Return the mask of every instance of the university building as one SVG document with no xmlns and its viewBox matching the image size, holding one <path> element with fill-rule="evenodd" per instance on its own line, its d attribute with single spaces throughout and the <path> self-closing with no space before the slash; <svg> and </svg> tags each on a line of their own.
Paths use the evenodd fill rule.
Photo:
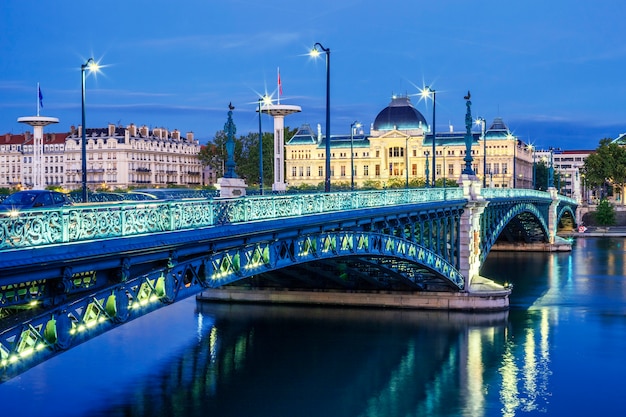
<svg viewBox="0 0 626 417">
<path fill-rule="evenodd" d="M 382 187 L 409 183 L 410 186 L 424 184 L 427 178 L 432 183 L 433 169 L 436 183 L 441 186 L 444 181 L 457 181 L 466 165 L 465 131 L 454 131 L 452 127 L 446 132 L 432 134 L 432 128 L 421 113 L 412 106 L 409 96 L 394 97 L 389 105 L 378 113 L 368 135 L 357 129 L 348 135 L 333 135 L 330 139 L 331 183 L 354 183 L 356 188 L 366 186 Z M 511 133 L 500 117 L 496 118 L 490 126 L 484 125 L 480 132 L 472 132 L 471 155 L 473 159 L 472 166 L 474 171 L 487 187 L 504 188 L 533 188 L 533 156 L 531 147 Z M 309 125 L 305 125 L 285 144 L 286 168 L 286 181 L 291 186 L 306 184 L 316 186 L 324 181 L 326 137 L 321 134 L 320 127 L 315 132 Z M 433 140 L 435 157 L 434 168 L 432 163 Z"/>
<path fill-rule="evenodd" d="M 149 129 L 145 126 L 138 127 L 132 124 L 124 128 L 110 124 L 105 128 L 86 129 L 87 183 L 90 190 L 136 187 L 164 187 L 169 185 L 188 186 L 200 186 L 202 181 L 202 165 L 198 158 L 200 145 L 191 132 L 183 135 L 177 130 L 172 131 L 162 128 Z M 70 133 L 43 133 L 43 150 L 41 158 L 44 186 L 59 186 L 69 190 L 81 189 L 82 185 L 82 127 L 72 127 Z M 33 136 L 29 131 L 21 135 L 6 134 L 0 141 L 0 187 L 15 188 L 30 188 L 34 185 L 33 172 L 34 159 Z"/>
</svg>

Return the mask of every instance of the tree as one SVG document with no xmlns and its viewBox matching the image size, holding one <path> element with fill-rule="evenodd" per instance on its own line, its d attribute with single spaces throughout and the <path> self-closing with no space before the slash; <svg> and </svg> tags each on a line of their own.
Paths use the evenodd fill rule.
<svg viewBox="0 0 626 417">
<path fill-rule="evenodd" d="M 259 185 L 259 152 L 258 133 L 249 133 L 235 138 L 234 137 L 235 146 L 234 153 L 235 167 L 235 171 L 239 177 L 245 180 L 250 185 Z M 199 158 L 205 166 L 212 167 L 218 178 L 224 175 L 224 168 L 227 158 L 225 145 L 227 138 L 225 131 L 218 131 L 213 139 L 208 142 L 201 150 L 199 154 Z M 274 135 L 265 131 L 262 136 L 263 142 L 263 180 L 265 188 L 273 182 L 274 160 Z M 298 129 L 291 129 L 285 126 L 284 133 L 285 142 L 293 137 Z"/>
<path fill-rule="evenodd" d="M 601 187 L 605 188 L 603 194 L 606 195 L 606 185 L 614 186 L 616 192 L 621 193 L 626 183 L 626 148 L 619 145 L 609 138 L 601 139 L 599 146 L 594 153 L 590 154 L 585 161 L 583 169 L 587 183 L 592 187 Z"/>
<path fill-rule="evenodd" d="M 599 225 L 608 226 L 615 224 L 615 214 L 614 207 L 605 199 L 600 201 L 594 214 L 594 218 Z"/>
</svg>

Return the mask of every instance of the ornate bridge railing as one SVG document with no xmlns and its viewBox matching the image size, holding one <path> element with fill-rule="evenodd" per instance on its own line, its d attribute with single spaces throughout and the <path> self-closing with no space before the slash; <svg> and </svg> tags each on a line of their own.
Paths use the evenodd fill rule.
<svg viewBox="0 0 626 417">
<path fill-rule="evenodd" d="M 463 199 L 462 190 L 455 188 L 442 189 L 414 189 L 363 191 L 359 192 L 248 197 L 222 200 L 198 199 L 163 201 L 151 201 L 79 205 L 55 209 L 14 211 L 0 214 L 0 251 L 28 247 L 76 242 L 89 240 L 133 236 L 157 232 L 190 230 L 202 227 L 299 216 L 349 210 L 405 204 Z"/>
</svg>

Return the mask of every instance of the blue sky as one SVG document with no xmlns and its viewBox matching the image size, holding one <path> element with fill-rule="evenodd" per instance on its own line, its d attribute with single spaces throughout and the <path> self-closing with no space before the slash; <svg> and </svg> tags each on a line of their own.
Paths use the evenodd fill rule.
<svg viewBox="0 0 626 417">
<path fill-rule="evenodd" d="M 418 88 L 428 84 L 437 90 L 436 131 L 464 129 L 465 103 L 462 97 L 471 90 L 473 115 L 485 117 L 489 123 L 499 116 L 517 136 L 540 147 L 556 146 L 566 149 L 595 149 L 602 138 L 626 133 L 626 42 L 626 4 L 621 0 L 586 1 L 580 0 L 469 1 L 375 0 L 237 0 L 219 1 L 111 0 L 98 2 L 14 0 L 2 0 L 0 46 L 0 133 L 21 133 L 28 127 L 15 122 L 18 117 L 36 114 L 36 83 L 41 83 L 44 107 L 40 114 L 60 118 L 60 123 L 46 131 L 65 131 L 81 122 L 80 66 L 91 56 L 105 66 L 101 73 L 87 78 L 87 127 L 102 127 L 109 123 L 146 125 L 194 132 L 203 144 L 225 126 L 229 101 L 235 106 L 234 119 L 238 134 L 259 131 L 255 110 L 258 93 L 275 92 L 279 66 L 283 89 L 282 103 L 302 106 L 302 113 L 287 116 L 285 124 L 293 128 L 305 123 L 325 126 L 326 61 L 310 59 L 308 51 L 316 41 L 331 49 L 331 134 L 349 134 L 350 124 L 357 119 L 368 129 L 378 112 L 389 104 L 392 94 L 418 94 Z M 416 96 L 411 99 L 428 121 L 432 122 L 432 102 L 425 103 Z M 271 120 L 264 115 L 263 131 L 271 131 Z"/>
</svg>

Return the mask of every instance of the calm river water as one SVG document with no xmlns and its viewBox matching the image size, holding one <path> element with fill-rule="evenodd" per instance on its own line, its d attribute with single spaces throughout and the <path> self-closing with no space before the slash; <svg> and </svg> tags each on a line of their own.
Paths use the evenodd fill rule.
<svg viewBox="0 0 626 417">
<path fill-rule="evenodd" d="M 626 238 L 589 238 L 577 240 L 571 254 L 491 253 L 481 275 L 515 284 L 510 311 L 504 313 L 468 314 L 442 312 L 294 307 L 209 305 L 191 299 L 180 302 L 116 329 L 57 357 L 0 386 L 0 416 L 252 416 L 256 417 L 445 416 L 595 416 L 624 415 L 626 406 Z"/>
</svg>

